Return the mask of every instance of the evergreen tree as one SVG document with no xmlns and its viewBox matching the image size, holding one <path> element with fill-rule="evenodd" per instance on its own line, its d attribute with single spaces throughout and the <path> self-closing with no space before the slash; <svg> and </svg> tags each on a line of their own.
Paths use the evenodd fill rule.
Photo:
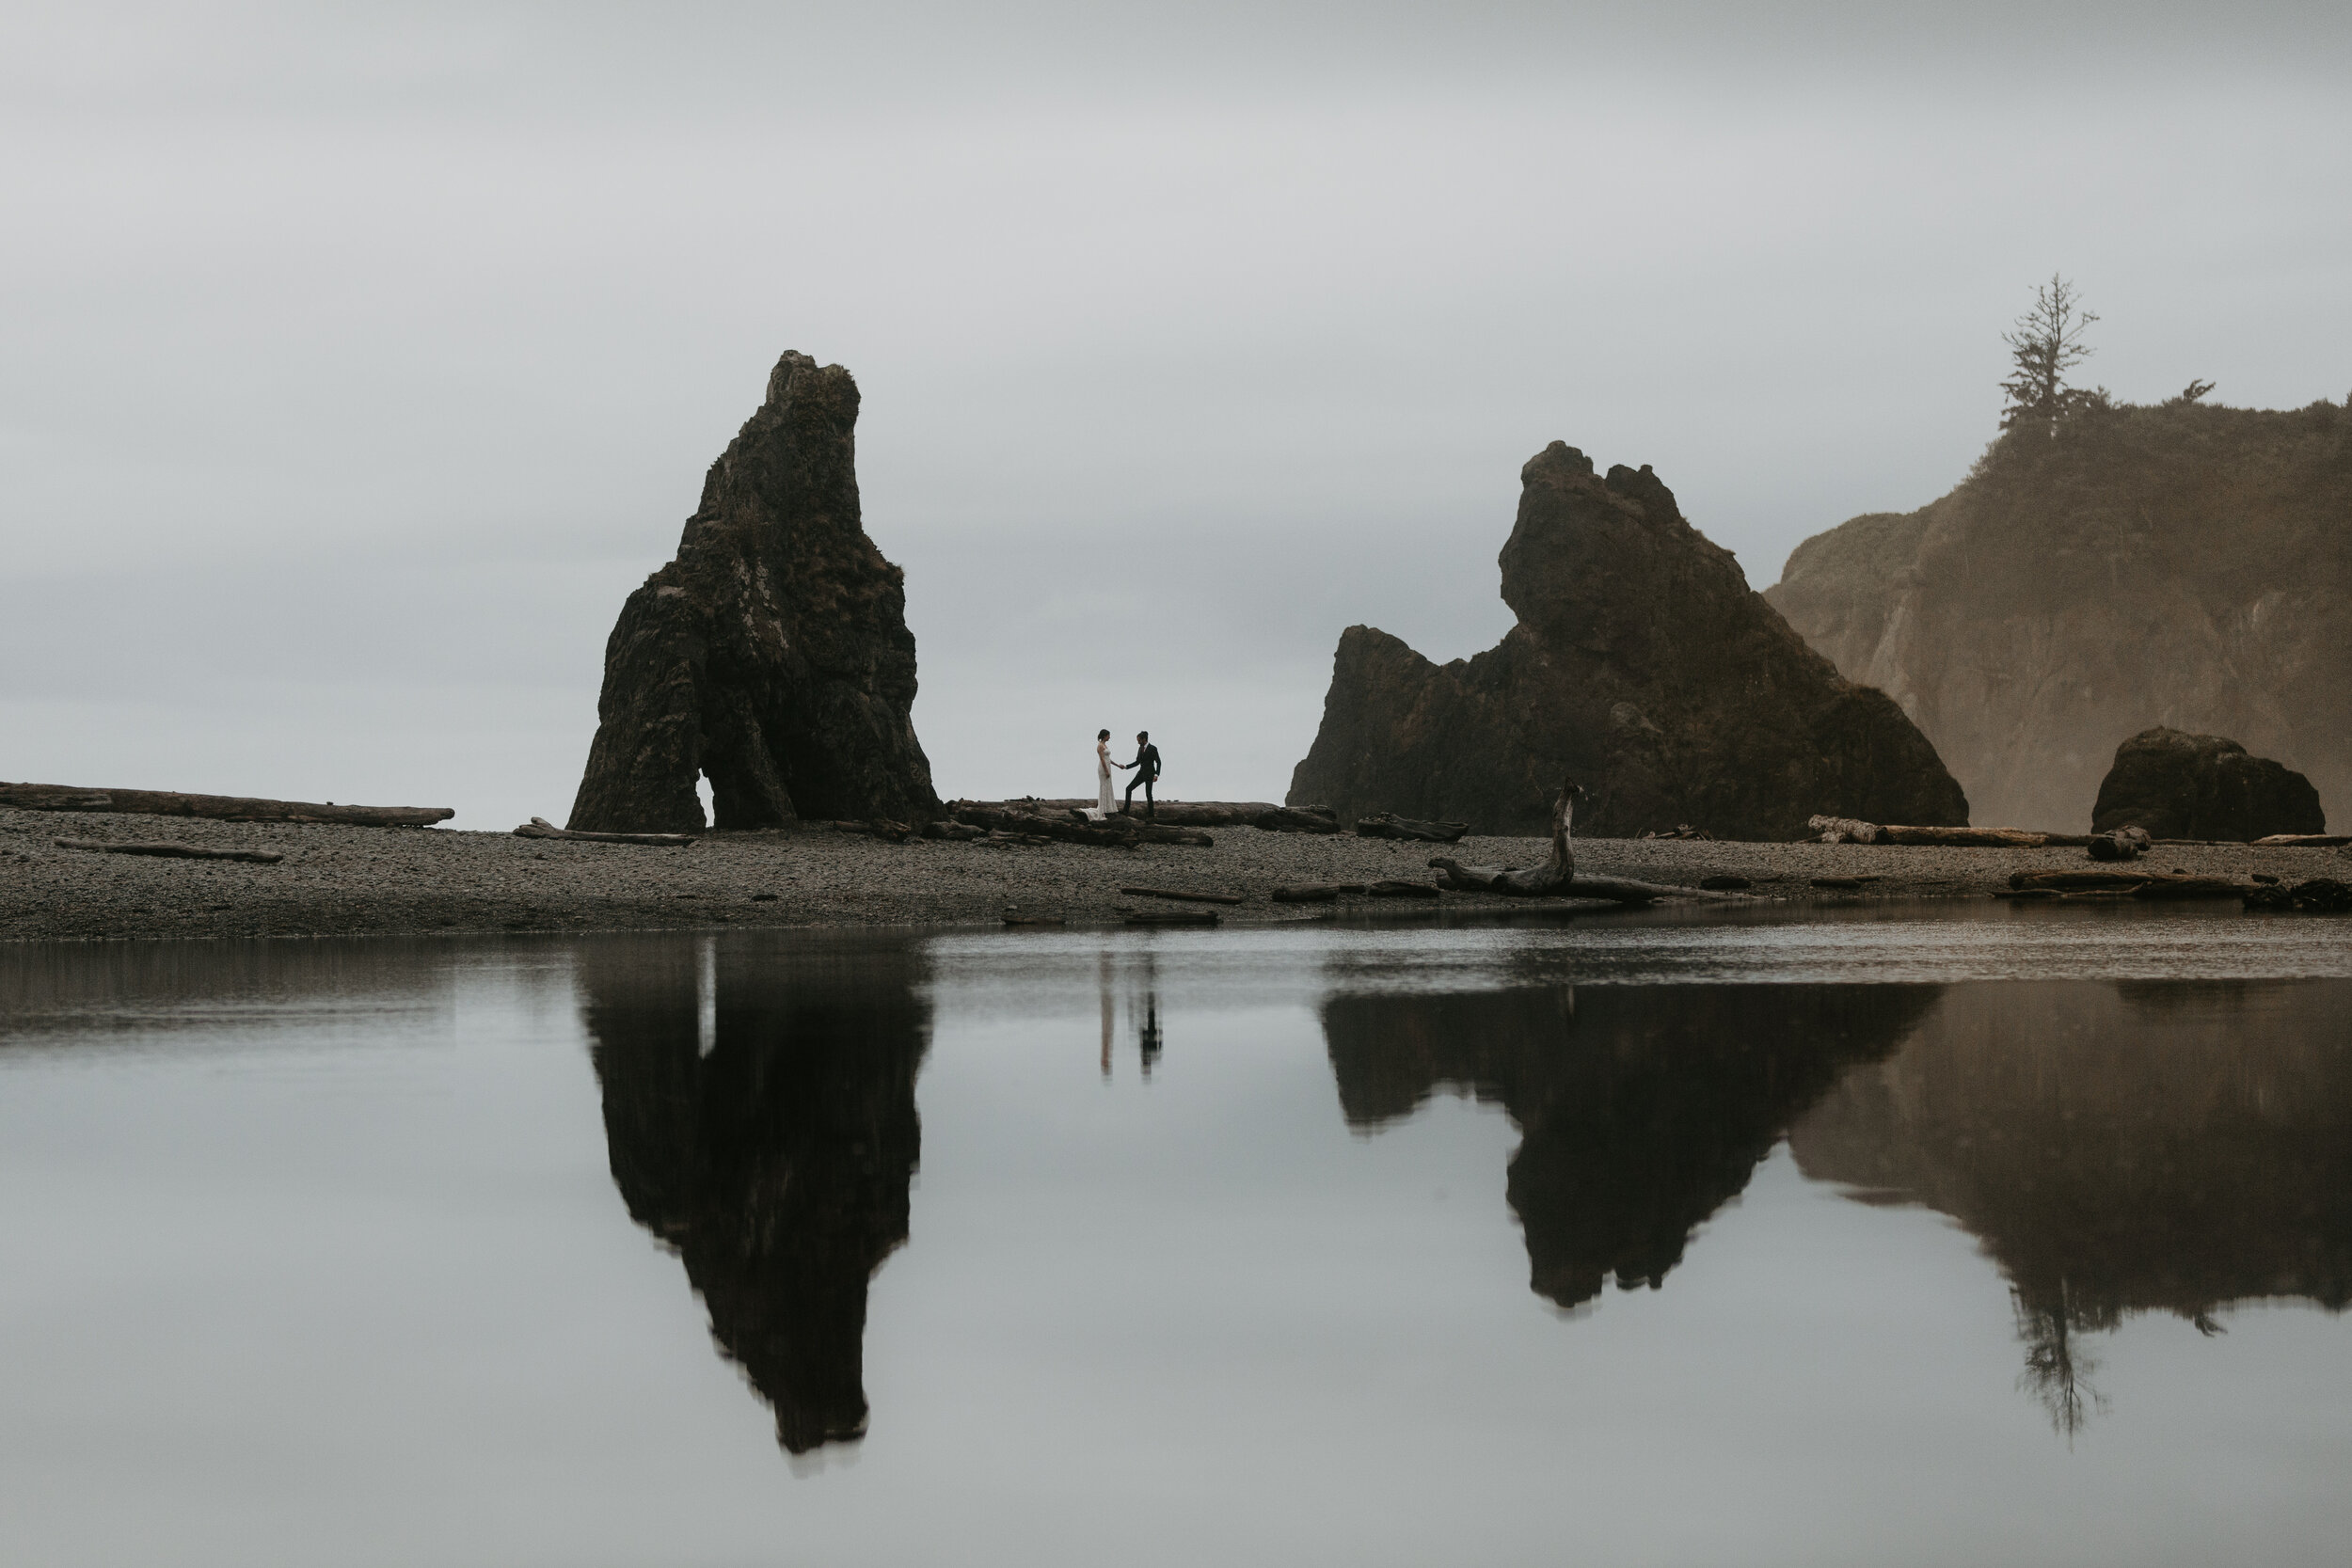
<svg viewBox="0 0 2352 1568">
<path fill-rule="evenodd" d="M 2004 430 L 2033 421 L 2053 427 L 2061 416 L 2079 405 L 2097 401 L 2101 394 L 2068 388 L 2065 374 L 2094 352 L 2082 341 L 2089 325 L 2101 318 L 2083 309 L 2077 289 L 2055 273 L 2049 283 L 2036 287 L 2034 308 L 2017 320 L 2014 330 L 2003 335 L 2011 351 L 2012 373 L 2001 384 L 2007 399 L 2001 422 Z"/>
</svg>

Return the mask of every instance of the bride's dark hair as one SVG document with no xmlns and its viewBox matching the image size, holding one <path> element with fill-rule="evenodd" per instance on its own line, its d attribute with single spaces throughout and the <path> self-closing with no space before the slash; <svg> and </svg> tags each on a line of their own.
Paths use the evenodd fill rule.
<svg viewBox="0 0 2352 1568">
<path fill-rule="evenodd" d="M 1106 729 L 1103 729 L 1098 732 L 1098 740 L 1107 740 L 1110 736 L 1110 732 Z"/>
</svg>

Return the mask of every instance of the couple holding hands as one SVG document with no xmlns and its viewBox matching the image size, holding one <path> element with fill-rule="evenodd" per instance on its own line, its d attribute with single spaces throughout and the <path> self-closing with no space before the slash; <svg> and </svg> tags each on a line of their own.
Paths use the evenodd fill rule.
<svg viewBox="0 0 2352 1568">
<path fill-rule="evenodd" d="M 1132 797 L 1138 786 L 1145 792 L 1147 819 L 1155 816 L 1152 789 L 1161 771 L 1160 752 L 1151 742 L 1148 732 L 1138 732 L 1136 737 L 1137 750 L 1133 762 L 1114 762 L 1108 753 L 1110 731 L 1104 729 L 1098 732 L 1097 747 L 1098 777 L 1098 812 L 1106 815 L 1112 810 L 1112 768 L 1133 769 L 1136 775 L 1127 785 L 1121 810 L 1132 812 Z"/>
</svg>

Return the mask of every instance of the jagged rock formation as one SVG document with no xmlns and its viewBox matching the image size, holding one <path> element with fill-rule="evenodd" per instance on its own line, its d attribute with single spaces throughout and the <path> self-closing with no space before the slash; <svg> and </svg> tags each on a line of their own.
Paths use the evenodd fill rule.
<svg viewBox="0 0 2352 1568">
<path fill-rule="evenodd" d="M 2352 1034 L 2345 1030 L 2352 983 L 2332 980 L 2260 983 L 2011 983 L 1952 987 L 1898 1055 L 1848 1075 L 1790 1132 L 1791 1150 L 1808 1177 L 1848 1184 L 1858 1201 L 1920 1203 L 1949 1215 L 1977 1237 L 2013 1286 L 2030 1386 L 2064 1430 L 2079 1425 L 2095 1402 L 2082 1382 L 2091 1364 L 2074 1335 L 2113 1327 L 2127 1313 L 2162 1310 L 2201 1323 L 2232 1302 L 2296 1296 L 2338 1311 L 2352 1304 Z"/>
<path fill-rule="evenodd" d="M 770 828 L 802 817 L 927 821 L 940 815 L 928 764 L 910 722 L 916 684 L 914 641 L 904 622 L 903 576 L 863 532 L 852 436 L 860 395 L 848 371 L 787 351 L 770 376 L 765 402 L 707 473 L 699 507 L 685 525 L 676 558 L 630 594 L 608 642 L 598 727 L 568 825 L 580 831 L 691 831 L 705 826 L 695 783 L 707 775 L 719 828 Z"/>
<path fill-rule="evenodd" d="M 832 958 L 756 948 L 720 951 L 711 975 L 707 1030 L 695 951 L 675 945 L 623 955 L 582 968 L 583 1016 L 602 1092 L 612 1175 L 632 1218 L 677 1254 L 708 1311 L 713 1338 L 774 1410 L 779 1444 L 795 1454 L 862 1436 L 867 1424 L 862 1349 L 869 1277 L 908 1234 L 910 1185 L 920 1149 L 914 1083 L 929 1040 L 930 1010 L 915 993 L 915 960 L 907 950 L 882 949 Z"/>
<path fill-rule="evenodd" d="M 1466 822 L 1481 832 L 1544 833 L 1561 777 L 1573 775 L 1590 791 L 1576 826 L 1592 836 L 1627 836 L 1688 822 L 1727 838 L 1794 839 L 1816 813 L 1924 825 L 1964 825 L 1968 804 L 1925 738 L 1884 694 L 1843 679 L 1750 590 L 1734 558 L 1691 527 L 1652 470 L 1613 467 L 1603 481 L 1581 452 L 1556 442 L 1525 465 L 1517 524 L 1500 557 L 1502 596 L 1519 621 L 1494 650 L 1438 668 L 1392 636 L 1359 625 L 1342 635 L 1321 728 L 1288 793 L 1291 803 L 1328 802 L 1343 821 L 1375 812 Z"/>
<path fill-rule="evenodd" d="M 2093 810 L 2093 833 L 2137 826 L 2153 838 L 2181 838 L 2247 842 L 2274 833 L 2324 833 L 2324 818 L 2317 794 L 2306 778 L 2269 759 L 2250 756 L 2239 743 L 2220 736 L 2191 735 L 2158 726 L 2123 741 L 2101 786 Z"/>
<path fill-rule="evenodd" d="M 1966 789 L 1978 820 L 2079 832 L 2116 745 L 2153 725 L 2228 736 L 2306 774 L 2338 820 L 2352 810 L 2352 413 L 2325 402 L 2290 413 L 2175 404 L 2090 407 L 2048 432 L 2020 429 L 2000 438 L 1962 485 L 1920 512 L 1861 515 L 1798 546 L 1768 599 L 1847 676 L 1883 688 L 1919 723 Z"/>
<path fill-rule="evenodd" d="M 1523 1134 L 1508 1168 L 1506 1196 L 1524 1231 L 1534 1291 L 1565 1307 L 1594 1299 L 1613 1275 L 1621 1289 L 1657 1288 L 1681 1259 L 1693 1228 L 1742 1190 L 1790 1123 L 1822 1096 L 1848 1067 L 1892 1052 L 1936 999 L 1937 988 L 1912 986 L 1706 985 L 1530 989 L 1438 995 L 1343 995 L 1326 1003 L 1321 1016 L 1343 1109 L 1351 1126 L 1364 1131 L 1404 1117 L 1442 1085 L 1502 1104 Z"/>
</svg>

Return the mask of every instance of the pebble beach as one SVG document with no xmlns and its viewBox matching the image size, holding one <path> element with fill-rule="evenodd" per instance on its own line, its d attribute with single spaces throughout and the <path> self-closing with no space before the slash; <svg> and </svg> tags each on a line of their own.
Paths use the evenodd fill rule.
<svg viewBox="0 0 2352 1568">
<path fill-rule="evenodd" d="M 834 927 L 1000 925 L 1009 912 L 1076 926 L 1118 927 L 1133 912 L 1214 909 L 1225 926 L 1279 924 L 1332 918 L 1442 919 L 1454 912 L 1528 911 L 1531 901 L 1449 892 L 1437 898 L 1343 897 L 1335 904 L 1274 903 L 1270 890 L 1292 883 L 1433 880 L 1427 861 L 1441 852 L 1468 862 L 1533 865 L 1547 853 L 1543 840 L 1471 837 L 1455 846 L 1218 827 L 1213 847 L 999 846 L 820 831 L 709 833 L 684 849 L 522 838 L 504 832 L 221 822 L 188 818 L 0 809 L 0 940 L 119 939 L 698 928 L 724 926 Z M 1992 897 L 2020 869 L 2088 866 L 2081 848 L 2015 849 L 1660 840 L 1577 839 L 1579 873 L 1692 886 L 1708 877 L 1748 879 L 1746 898 L 1788 902 Z M 2160 845 L 2144 866 L 2233 878 L 2352 878 L 2352 854 L 2339 848 Z M 276 851 L 277 863 L 155 858 L 58 847 L 61 837 Z M 1241 895 L 1236 905 L 1189 904 L 1121 893 L 1131 886 Z M 1816 879 L 1858 879 L 1859 886 L 1814 886 Z"/>
</svg>

